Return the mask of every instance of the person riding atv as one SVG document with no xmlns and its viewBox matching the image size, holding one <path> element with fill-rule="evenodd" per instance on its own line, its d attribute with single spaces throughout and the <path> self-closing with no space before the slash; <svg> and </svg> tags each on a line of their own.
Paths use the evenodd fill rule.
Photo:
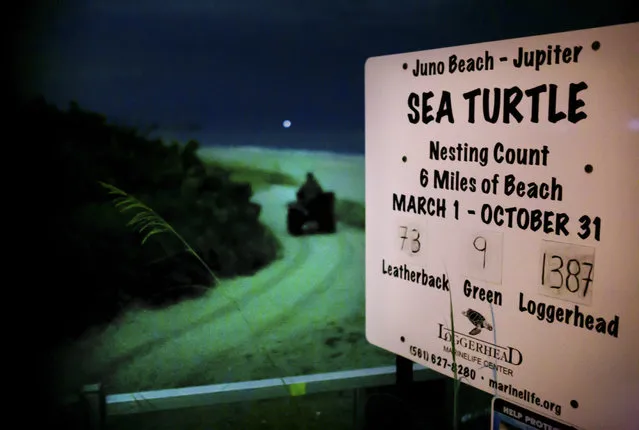
<svg viewBox="0 0 639 430">
<path fill-rule="evenodd" d="M 306 174 L 306 181 L 299 189 L 296 194 L 296 201 L 288 203 L 287 228 L 292 235 L 297 235 L 314 232 L 319 233 L 334 233 L 336 228 L 334 209 L 334 193 L 330 192 L 325 192 L 312 172 Z"/>
<path fill-rule="evenodd" d="M 296 196 L 298 201 L 304 208 L 308 208 L 308 205 L 324 192 L 321 186 L 317 180 L 312 172 L 308 172 L 306 176 L 306 181 L 300 188 L 297 192 Z"/>
</svg>

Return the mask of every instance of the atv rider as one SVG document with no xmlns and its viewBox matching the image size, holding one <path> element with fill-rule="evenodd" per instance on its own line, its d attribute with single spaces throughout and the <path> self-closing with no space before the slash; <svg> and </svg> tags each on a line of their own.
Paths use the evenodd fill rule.
<svg viewBox="0 0 639 430">
<path fill-rule="evenodd" d="M 319 196 L 323 193 L 323 189 L 315 177 L 313 173 L 308 172 L 306 176 L 306 181 L 300 188 L 297 193 L 297 199 L 299 204 L 306 210 L 307 210 L 309 204 Z"/>
</svg>

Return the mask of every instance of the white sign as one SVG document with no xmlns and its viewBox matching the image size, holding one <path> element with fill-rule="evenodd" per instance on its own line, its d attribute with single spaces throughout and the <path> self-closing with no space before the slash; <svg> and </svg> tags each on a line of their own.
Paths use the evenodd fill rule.
<svg viewBox="0 0 639 430">
<path fill-rule="evenodd" d="M 639 388 L 639 102 L 639 23 L 372 58 L 365 65 L 366 171 L 366 331 L 369 342 L 480 389 L 561 422 L 583 429 L 627 429 L 635 425 Z"/>
</svg>

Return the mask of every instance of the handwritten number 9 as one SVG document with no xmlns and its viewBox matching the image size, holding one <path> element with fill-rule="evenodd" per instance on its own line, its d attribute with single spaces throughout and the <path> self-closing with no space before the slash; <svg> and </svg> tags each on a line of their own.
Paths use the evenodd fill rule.
<svg viewBox="0 0 639 430">
<path fill-rule="evenodd" d="M 481 236 L 479 236 L 474 239 L 473 244 L 474 248 L 478 251 L 483 253 L 483 265 L 482 269 L 486 267 L 486 260 L 487 242 L 485 238 Z"/>
</svg>

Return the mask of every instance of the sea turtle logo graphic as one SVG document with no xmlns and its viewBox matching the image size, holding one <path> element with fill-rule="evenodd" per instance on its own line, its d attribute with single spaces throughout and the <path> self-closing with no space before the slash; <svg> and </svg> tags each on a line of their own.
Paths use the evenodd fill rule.
<svg viewBox="0 0 639 430">
<path fill-rule="evenodd" d="M 466 316 L 470 322 L 475 326 L 469 333 L 471 335 L 476 335 L 480 333 L 483 327 L 484 328 L 492 332 L 493 327 L 486 321 L 485 317 L 478 312 L 474 310 L 469 308 L 468 310 L 462 311 L 462 315 Z"/>
</svg>

